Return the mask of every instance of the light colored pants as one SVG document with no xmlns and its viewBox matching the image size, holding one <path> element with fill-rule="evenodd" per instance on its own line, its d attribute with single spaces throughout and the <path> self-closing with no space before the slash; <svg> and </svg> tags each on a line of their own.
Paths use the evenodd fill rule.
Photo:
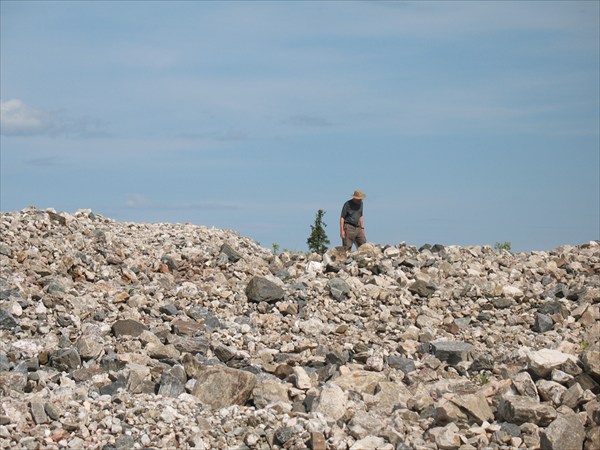
<svg viewBox="0 0 600 450">
<path fill-rule="evenodd" d="M 352 249 L 353 244 L 356 244 L 357 248 L 366 242 L 366 238 L 363 230 L 360 226 L 356 227 L 347 223 L 344 224 L 345 237 L 343 240 L 343 245 L 346 250 L 349 251 Z"/>
</svg>

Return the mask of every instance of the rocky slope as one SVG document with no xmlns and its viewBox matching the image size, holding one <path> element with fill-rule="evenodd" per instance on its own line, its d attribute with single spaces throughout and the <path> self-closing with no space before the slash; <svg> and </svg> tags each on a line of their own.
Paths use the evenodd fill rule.
<svg viewBox="0 0 600 450">
<path fill-rule="evenodd" d="M 596 242 L 551 251 L 515 254 L 494 252 L 490 247 L 386 246 L 366 245 L 348 255 L 336 248 L 323 255 L 276 254 L 235 233 L 191 225 L 120 223 L 84 210 L 71 214 L 32 209 L 0 214 L 0 447 L 26 449 L 130 449 L 135 448 L 284 449 L 600 449 L 600 245 Z"/>
</svg>

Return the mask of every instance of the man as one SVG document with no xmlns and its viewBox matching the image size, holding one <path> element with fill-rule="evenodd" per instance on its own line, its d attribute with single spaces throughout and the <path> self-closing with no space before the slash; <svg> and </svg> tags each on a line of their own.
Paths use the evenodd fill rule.
<svg viewBox="0 0 600 450">
<path fill-rule="evenodd" d="M 366 243 L 366 239 L 364 230 L 363 213 L 363 204 L 362 200 L 367 196 L 359 190 L 356 190 L 352 196 L 343 206 L 340 219 L 340 235 L 344 248 L 348 251 L 352 249 L 353 244 L 356 244 L 357 248 Z"/>
</svg>

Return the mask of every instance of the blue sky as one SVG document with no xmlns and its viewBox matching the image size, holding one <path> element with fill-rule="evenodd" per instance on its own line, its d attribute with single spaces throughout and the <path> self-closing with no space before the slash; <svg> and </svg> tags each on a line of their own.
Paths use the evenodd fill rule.
<svg viewBox="0 0 600 450">
<path fill-rule="evenodd" d="M 367 239 L 376 243 L 483 245 L 509 241 L 516 251 L 545 250 L 600 238 L 600 14 L 598 1 L 470 2 L 291 2 L 67 2 L 1 1 L 1 69 L 0 198 L 2 212 L 33 206 L 71 212 L 84 208 L 121 221 L 190 223 L 232 229 L 265 245 L 304 251 L 316 211 L 323 208 L 331 245 L 339 245 L 338 213 L 356 188 L 364 190 Z"/>
</svg>

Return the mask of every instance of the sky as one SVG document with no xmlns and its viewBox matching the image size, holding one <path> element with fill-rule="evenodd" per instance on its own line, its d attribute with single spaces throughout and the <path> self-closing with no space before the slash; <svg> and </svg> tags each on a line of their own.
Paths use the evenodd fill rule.
<svg viewBox="0 0 600 450">
<path fill-rule="evenodd" d="M 367 240 L 377 244 L 493 245 L 510 241 L 513 251 L 541 251 L 600 239 L 600 1 L 448 1 L 210 2 L 18 1 L 0 0 L 0 210 L 15 211 L 31 206 L 69 212 L 85 209 L 119 221 L 192 224 L 234 230 L 259 242 L 263 247 L 305 251 L 317 210 L 324 209 L 330 246 L 340 245 L 339 222 L 341 207 L 357 188 L 365 192 L 364 217 Z"/>
</svg>

